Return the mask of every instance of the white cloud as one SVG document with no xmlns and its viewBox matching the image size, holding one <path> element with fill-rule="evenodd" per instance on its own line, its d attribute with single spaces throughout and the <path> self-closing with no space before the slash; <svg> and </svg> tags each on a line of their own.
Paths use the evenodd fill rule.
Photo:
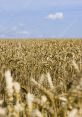
<svg viewBox="0 0 82 117">
<path fill-rule="evenodd" d="M 47 17 L 47 19 L 56 20 L 62 20 L 64 18 L 64 14 L 62 12 L 58 12 L 54 14 L 50 13 Z"/>
<path fill-rule="evenodd" d="M 19 34 L 27 34 L 28 36 L 29 32 L 26 30 L 23 30 L 21 31 L 16 32 Z"/>
<path fill-rule="evenodd" d="M 9 36 L 13 37 L 11 36 L 16 37 L 29 37 L 30 35 L 30 33 L 25 26 L 21 23 L 20 25 L 18 24 L 13 26 L 9 26 L 8 28 L 8 26 L 4 26 L 0 25 L 0 37 L 11 37 Z"/>
<path fill-rule="evenodd" d="M 26 29 L 22 23 L 15 25 L 9 28 L 8 32 L 6 33 L 18 34 L 25 35 L 29 35 L 29 33 L 27 29 Z"/>
<path fill-rule="evenodd" d="M 24 24 L 20 22 L 19 24 L 18 22 L 18 26 L 23 27 L 24 25 Z"/>
</svg>

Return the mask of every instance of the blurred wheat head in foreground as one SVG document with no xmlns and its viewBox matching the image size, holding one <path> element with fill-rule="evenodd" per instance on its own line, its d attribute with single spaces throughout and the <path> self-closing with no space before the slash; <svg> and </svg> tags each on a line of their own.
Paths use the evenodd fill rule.
<svg viewBox="0 0 82 117">
<path fill-rule="evenodd" d="M 22 92 L 22 88 L 19 82 L 13 80 L 13 78 L 10 70 L 6 70 L 4 74 L 4 84 L 5 82 L 3 95 L 0 99 L 0 117 L 82 117 L 82 77 L 79 78 L 79 80 L 78 85 L 67 92 L 66 91 L 66 90 L 60 94 L 56 93 L 57 88 L 53 83 L 51 76 L 49 72 L 45 72 L 47 73 L 41 75 L 39 82 L 34 79 L 35 78 L 30 78 L 30 83 L 35 89 L 35 87 L 39 90 L 40 94 L 40 95 L 38 94 L 37 96 L 29 90 L 28 90 L 28 86 L 27 89 L 28 91 L 27 92 L 25 95 L 25 99 L 22 95 L 21 92 Z M 78 74 L 80 74 L 80 71 L 78 66 L 75 60 L 72 61 L 72 66 L 73 66 L 77 73 Z M 49 88 L 50 89 L 48 89 L 43 86 L 43 82 L 45 81 L 46 78 Z M 61 85 L 63 81 L 64 80 L 61 80 Z M 64 87 L 62 88 L 66 88 L 68 87 Z"/>
</svg>

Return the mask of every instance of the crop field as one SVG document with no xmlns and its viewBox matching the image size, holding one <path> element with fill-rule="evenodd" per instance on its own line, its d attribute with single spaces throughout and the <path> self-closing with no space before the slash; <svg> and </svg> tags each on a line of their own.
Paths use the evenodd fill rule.
<svg viewBox="0 0 82 117">
<path fill-rule="evenodd" d="M 77 39 L 73 40 L 73 39 L 68 40 L 62 39 L 63 40 L 49 39 L 45 39 L 39 40 L 41 39 L 15 40 L 17 39 L 13 40 L 0 40 L 0 117 L 82 117 L 82 41 L 81 39 Z"/>
</svg>

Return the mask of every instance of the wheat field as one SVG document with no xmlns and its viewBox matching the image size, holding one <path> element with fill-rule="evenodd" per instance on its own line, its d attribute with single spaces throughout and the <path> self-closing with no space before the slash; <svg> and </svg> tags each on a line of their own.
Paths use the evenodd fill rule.
<svg viewBox="0 0 82 117">
<path fill-rule="evenodd" d="M 76 40 L 70 39 L 67 40 L 63 39 L 59 40 L 55 39 L 32 39 L 24 40 L 22 39 L 18 40 L 14 39 L 12 40 L 0 40 L 0 117 L 82 117 L 82 40 L 80 39 L 74 39 Z"/>
</svg>

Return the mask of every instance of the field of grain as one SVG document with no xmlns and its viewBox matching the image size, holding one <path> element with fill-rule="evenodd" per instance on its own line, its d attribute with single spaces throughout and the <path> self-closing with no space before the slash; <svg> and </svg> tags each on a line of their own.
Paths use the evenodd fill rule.
<svg viewBox="0 0 82 117">
<path fill-rule="evenodd" d="M 53 40 L 47 39 L 39 40 L 35 39 L 37 40 L 0 40 L 0 99 L 7 104 L 0 104 L 0 109 L 3 109 L 2 110 L 6 109 L 2 115 L 0 117 L 6 117 L 4 113 L 6 113 L 7 117 L 82 117 L 82 40 L 79 39 L 75 40 L 69 39 L 71 40 Z M 12 94 L 13 99 L 14 101 L 14 97 L 16 98 L 15 103 L 19 100 L 17 96 L 21 97 L 21 106 L 23 103 L 24 110 L 25 111 L 21 110 L 22 112 L 17 111 L 15 115 L 10 115 L 11 111 L 10 108 L 16 106 L 16 104 L 11 104 L 14 102 L 9 100 L 12 100 L 11 99 L 8 94 L 6 84 L 5 77 L 7 77 L 8 76 L 4 74 L 9 71 L 13 79 L 13 81 L 20 84 L 21 89 L 20 94 L 18 91 L 18 95 L 15 91 L 16 95 Z M 33 104 L 33 108 L 30 108 L 28 102 L 26 105 L 25 100 L 26 96 L 29 97 L 29 96 L 28 95 L 36 97 L 33 103 L 29 104 Z M 7 103 L 3 100 L 8 100 L 9 103 Z M 41 103 L 42 99 L 47 100 L 42 102 Z M 13 114 L 14 112 L 16 110 L 13 110 Z M 39 114 L 34 114 L 34 113 L 38 113 Z M 31 98 L 33 99 L 33 97 L 30 97 Z"/>
</svg>

